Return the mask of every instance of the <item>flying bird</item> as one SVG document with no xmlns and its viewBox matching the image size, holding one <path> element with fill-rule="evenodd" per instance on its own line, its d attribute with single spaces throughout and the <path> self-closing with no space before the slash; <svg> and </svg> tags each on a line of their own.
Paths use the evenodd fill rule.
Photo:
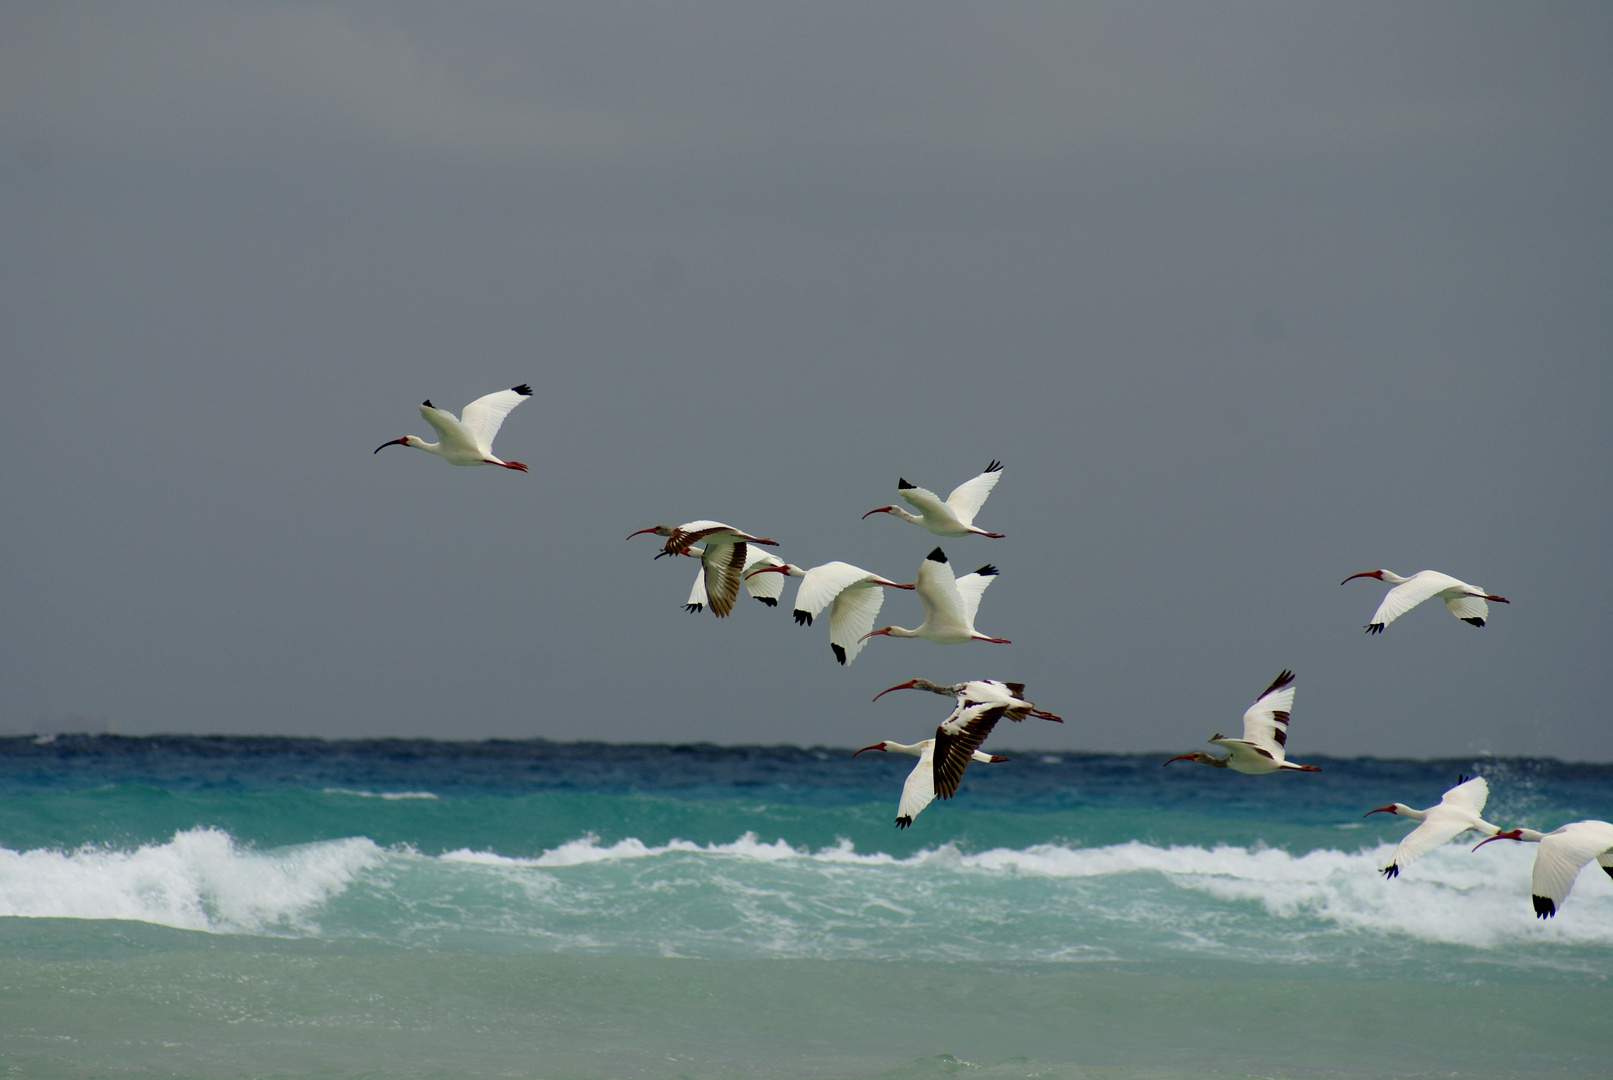
<svg viewBox="0 0 1613 1080">
<path fill-rule="evenodd" d="M 437 407 L 428 399 L 418 407 L 422 415 L 438 434 L 439 442 L 429 443 L 412 435 L 389 441 L 376 448 L 375 453 L 389 445 L 403 445 L 428 451 L 455 465 L 477 465 L 490 464 L 524 472 L 528 471 L 528 466 L 520 462 L 503 460 L 493 455 L 491 445 L 505 418 L 513 409 L 532 395 L 530 385 L 522 384 L 511 389 L 490 394 L 475 400 L 464 407 L 461 419 Z"/>
<path fill-rule="evenodd" d="M 1613 824 L 1598 820 L 1584 820 L 1565 825 L 1548 833 L 1522 828 L 1499 832 L 1476 845 L 1475 849 L 1495 840 L 1506 839 L 1539 844 L 1531 875 L 1531 891 L 1534 910 L 1538 918 L 1551 918 L 1566 899 L 1578 875 L 1585 865 L 1594 859 L 1603 870 L 1613 877 Z"/>
<path fill-rule="evenodd" d="M 1285 668 L 1244 714 L 1244 737 L 1240 739 L 1225 737 L 1218 733 L 1207 741 L 1221 746 L 1229 752 L 1227 757 L 1217 758 L 1201 750 L 1167 759 L 1166 765 L 1178 760 L 1191 760 L 1201 764 L 1257 775 L 1283 770 L 1304 771 L 1320 771 L 1318 767 L 1290 762 L 1285 759 L 1287 728 L 1295 693 L 1295 674 Z"/>
<path fill-rule="evenodd" d="M 986 722 L 982 719 L 986 709 L 955 725 L 957 732 L 941 756 L 941 760 L 953 759 L 955 763 L 949 764 L 943 770 L 935 750 L 942 737 L 940 728 L 937 737 L 909 745 L 886 740 L 858 749 L 852 757 L 869 750 L 917 755 L 919 760 L 905 781 L 895 821 L 898 828 L 907 828 L 920 811 L 936 798 L 949 798 L 954 794 L 963 770 L 969 762 L 996 763 L 1007 761 L 1007 757 L 986 754 L 977 748 L 985 733 L 976 738 L 973 731 L 963 730 L 969 725 L 989 731 L 996 718 Z"/>
<path fill-rule="evenodd" d="M 737 595 L 742 573 L 748 562 L 748 544 L 777 545 L 773 540 L 753 536 L 716 521 L 699 520 L 676 527 L 660 525 L 642 529 L 630 534 L 628 539 L 646 532 L 668 537 L 662 551 L 655 557 L 691 554 L 691 549 L 696 542 L 703 542 L 700 556 L 706 600 L 714 616 L 721 618 L 730 614 Z"/>
<path fill-rule="evenodd" d="M 872 627 L 883 601 L 885 587 L 912 590 L 916 585 L 898 583 L 844 562 L 831 562 L 806 570 L 775 558 L 772 565 L 761 566 L 747 571 L 747 585 L 775 574 L 782 575 L 770 580 L 781 588 L 783 576 L 800 578 L 794 605 L 794 618 L 798 625 L 810 626 L 825 607 L 829 607 L 829 633 L 831 648 L 838 662 L 844 665 L 854 660 L 863 647 L 863 637 Z"/>
<path fill-rule="evenodd" d="M 1469 829 L 1493 836 L 1499 832 L 1498 827 L 1486 821 L 1480 816 L 1488 797 L 1488 785 L 1483 777 L 1459 777 L 1458 784 L 1445 792 L 1439 804 L 1424 810 L 1418 810 L 1398 802 L 1369 811 L 1364 817 L 1379 812 L 1387 812 L 1420 822 L 1419 826 L 1405 836 L 1397 847 L 1390 864 L 1380 870 L 1387 879 L 1395 878 L 1407 865 Z"/>
<path fill-rule="evenodd" d="M 896 626 L 887 626 L 862 635 L 863 639 L 877 635 L 908 638 L 921 637 L 939 644 L 951 644 L 977 640 L 1003 644 L 1011 643 L 1008 639 L 987 636 L 974 631 L 974 620 L 982 594 L 999 571 L 989 564 L 966 576 L 955 578 L 943 552 L 938 546 L 922 561 L 917 575 L 916 588 L 925 609 L 926 618 L 918 628 L 911 630 Z"/>
<path fill-rule="evenodd" d="M 1356 573 L 1345 579 L 1340 585 L 1359 577 L 1375 578 L 1395 586 L 1386 595 L 1365 630 L 1369 634 L 1377 634 L 1398 617 L 1431 597 L 1439 597 L 1456 618 L 1477 627 L 1485 626 L 1488 610 L 1486 602 L 1510 603 L 1506 598 L 1486 593 L 1483 588 L 1471 585 L 1439 572 L 1424 570 L 1406 578 L 1385 569 Z"/>
<path fill-rule="evenodd" d="M 1002 539 L 1003 534 L 985 531 L 973 525 L 973 519 L 1000 478 L 1003 466 L 993 459 L 982 473 L 958 486 L 944 502 L 930 490 L 910 484 L 901 477 L 898 482 L 898 494 L 920 512 L 916 515 L 895 504 L 877 508 L 864 514 L 863 519 L 875 513 L 886 513 L 921 526 L 935 535 L 953 537 L 973 534 Z"/>
<path fill-rule="evenodd" d="M 875 695 L 874 702 L 885 694 L 899 689 L 918 689 L 941 695 L 954 697 L 959 705 L 991 703 L 1007 705 L 1006 717 L 1015 722 L 1021 722 L 1027 715 L 1062 723 L 1062 718 L 1050 712 L 1037 709 L 1034 703 L 1023 699 L 1025 688 L 1023 683 L 1007 683 L 988 679 L 952 684 L 937 684 L 922 678 L 915 678 L 888 688 Z"/>
<path fill-rule="evenodd" d="M 756 570 L 766 565 L 781 565 L 783 560 L 757 546 L 745 544 L 746 551 L 742 573 L 742 580 L 749 595 L 768 607 L 776 607 L 782 591 L 783 582 L 781 578 L 769 576 L 753 576 Z M 692 613 L 700 613 L 708 603 L 708 595 L 706 587 L 706 569 L 704 563 L 697 573 L 684 610 Z M 694 546 L 683 552 L 686 556 L 703 559 L 705 548 Z"/>
</svg>

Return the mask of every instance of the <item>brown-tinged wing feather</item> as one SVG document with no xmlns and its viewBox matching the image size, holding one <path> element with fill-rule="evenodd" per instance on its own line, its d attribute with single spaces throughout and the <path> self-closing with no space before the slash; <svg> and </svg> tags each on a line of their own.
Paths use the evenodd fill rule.
<svg viewBox="0 0 1613 1080">
<path fill-rule="evenodd" d="M 971 758 L 1007 710 L 1003 705 L 978 705 L 957 712 L 937 729 L 933 762 L 933 780 L 936 798 L 944 799 L 952 797 Z"/>
</svg>

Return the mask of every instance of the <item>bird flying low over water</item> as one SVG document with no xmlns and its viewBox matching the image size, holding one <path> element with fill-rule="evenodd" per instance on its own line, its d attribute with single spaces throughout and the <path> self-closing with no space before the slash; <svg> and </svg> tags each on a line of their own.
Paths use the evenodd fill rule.
<svg viewBox="0 0 1613 1080">
<path fill-rule="evenodd" d="M 936 737 L 910 745 L 887 740 L 858 749 L 852 756 L 871 750 L 918 755 L 919 760 L 905 782 L 895 821 L 898 828 L 908 828 L 915 816 L 935 798 L 949 799 L 955 792 L 964 770 L 971 761 L 994 763 L 1008 761 L 1006 757 L 985 754 L 977 748 L 1005 710 L 1000 706 L 976 706 L 968 710 L 957 709 L 937 730 Z"/>
<path fill-rule="evenodd" d="M 1439 572 L 1424 570 L 1409 577 L 1402 577 L 1385 568 L 1350 575 L 1342 584 L 1359 577 L 1375 578 L 1395 586 L 1386 595 L 1365 630 L 1369 634 L 1377 634 L 1398 617 L 1431 597 L 1438 596 L 1457 619 L 1477 627 L 1484 627 L 1488 613 L 1486 601 L 1509 603 L 1506 598 L 1489 594 L 1481 587 L 1471 585 Z"/>
<path fill-rule="evenodd" d="M 1582 868 L 1593 859 L 1613 878 L 1613 824 L 1598 820 L 1584 820 L 1565 825 L 1548 833 L 1522 828 L 1499 832 L 1476 845 L 1473 851 L 1495 840 L 1506 839 L 1540 844 L 1531 873 L 1531 891 L 1533 907 L 1538 918 L 1552 918 L 1565 900 Z"/>
<path fill-rule="evenodd" d="M 900 689 L 918 689 L 941 695 L 954 697 L 959 706 L 978 704 L 1004 704 L 1007 708 L 1005 715 L 1011 721 L 1020 722 L 1028 715 L 1055 722 L 1063 722 L 1060 716 L 1036 708 L 1035 704 L 1023 698 L 1025 687 L 1023 683 L 1006 683 L 995 680 L 976 680 L 955 684 L 937 684 L 922 678 L 915 678 L 888 688 L 875 695 L 874 701 L 885 694 Z"/>
<path fill-rule="evenodd" d="M 953 537 L 973 534 L 1002 539 L 1003 534 L 985 531 L 973 525 L 973 519 L 1000 478 L 1003 465 L 993 459 L 982 473 L 955 488 L 945 502 L 928 489 L 916 486 L 899 477 L 898 495 L 920 512 L 915 514 L 893 504 L 871 510 L 863 515 L 863 519 L 877 513 L 886 513 L 921 526 L 935 535 Z"/>
<path fill-rule="evenodd" d="M 719 522 L 699 520 L 676 527 L 660 525 L 642 529 L 630 534 L 627 539 L 648 532 L 668 538 L 657 559 L 664 555 L 688 555 L 696 542 L 703 542 L 701 557 L 706 600 L 714 616 L 721 618 L 730 614 L 737 595 L 742 572 L 749 563 L 748 544 L 777 545 L 773 540 L 753 536 Z"/>
<path fill-rule="evenodd" d="M 418 406 L 422 416 L 437 431 L 439 442 L 429 443 L 412 435 L 389 441 L 376 448 L 375 453 L 389 445 L 404 445 L 428 451 L 455 465 L 477 465 L 490 464 L 525 472 L 529 466 L 516 461 L 506 461 L 492 455 L 491 444 L 508 413 L 532 395 L 530 385 L 522 384 L 513 388 L 483 396 L 465 406 L 460 417 L 438 408 L 428 399 Z"/>
<path fill-rule="evenodd" d="M 1488 797 L 1487 781 L 1481 777 L 1459 777 L 1458 784 L 1445 792 L 1439 804 L 1425 810 L 1418 810 L 1398 802 L 1369 811 L 1364 817 L 1379 812 L 1387 812 L 1422 822 L 1419 826 L 1405 836 L 1397 847 L 1390 864 L 1379 871 L 1388 879 L 1396 877 L 1405 866 L 1469 829 L 1491 836 L 1499 832 L 1498 827 L 1486 821 L 1480 816 Z"/>
<path fill-rule="evenodd" d="M 879 635 L 910 638 L 919 636 L 942 645 L 978 640 L 1002 644 L 1011 643 L 1008 639 L 990 637 L 976 632 L 973 625 L 982 594 L 999 571 L 990 564 L 962 577 L 955 577 L 942 550 L 937 546 L 921 563 L 917 576 L 916 589 L 925 609 L 926 619 L 917 629 L 911 630 L 892 625 L 865 633 L 863 638 Z"/>
<path fill-rule="evenodd" d="M 773 559 L 773 565 L 760 566 L 747 571 L 746 584 L 770 578 L 780 588 L 783 576 L 800 578 L 793 611 L 797 625 L 810 626 L 826 606 L 830 609 L 829 632 L 831 648 L 838 662 L 844 665 L 854 660 L 864 645 L 863 637 L 872 627 L 884 599 L 884 587 L 913 590 L 915 585 L 894 582 L 850 564 L 836 561 L 805 570 L 798 566 Z"/>
<path fill-rule="evenodd" d="M 1244 737 L 1240 739 L 1225 737 L 1218 733 L 1207 741 L 1221 746 L 1228 751 L 1228 757 L 1218 758 L 1201 751 L 1175 756 L 1163 764 L 1186 760 L 1248 774 L 1264 774 L 1281 770 L 1304 771 L 1319 771 L 1319 767 L 1286 761 L 1285 750 L 1288 723 L 1295 693 L 1295 674 L 1285 668 L 1244 714 Z"/>
</svg>

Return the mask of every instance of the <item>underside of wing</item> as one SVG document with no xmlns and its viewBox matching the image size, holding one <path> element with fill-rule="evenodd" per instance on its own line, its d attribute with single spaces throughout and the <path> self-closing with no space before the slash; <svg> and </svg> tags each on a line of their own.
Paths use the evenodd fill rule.
<svg viewBox="0 0 1613 1080">
<path fill-rule="evenodd" d="M 714 616 L 725 617 L 730 613 L 737 595 L 746 556 L 747 544 L 742 542 L 734 544 L 708 544 L 702 562 L 709 605 Z"/>
<path fill-rule="evenodd" d="M 868 576 L 867 571 L 843 562 L 831 562 L 809 569 L 801 581 L 795 601 L 795 610 L 804 610 L 814 619 L 850 585 Z"/>
<path fill-rule="evenodd" d="M 1466 810 L 1476 815 L 1482 813 L 1489 794 L 1487 782 L 1483 777 L 1475 777 L 1458 784 L 1444 793 L 1441 800 L 1442 805 L 1449 804 Z"/>
<path fill-rule="evenodd" d="M 786 575 L 777 573 L 752 573 L 760 567 L 783 565 L 783 560 L 755 545 L 747 544 L 746 564 L 743 569 L 745 587 L 750 596 L 771 607 L 776 605 L 782 593 Z"/>
<path fill-rule="evenodd" d="M 1444 603 L 1454 616 L 1460 620 L 1481 627 L 1486 623 L 1488 616 L 1488 603 L 1481 597 L 1462 594 L 1444 598 Z"/>
<path fill-rule="evenodd" d="M 973 626 L 983 594 L 997 574 L 996 568 L 989 564 L 976 571 L 956 579 L 955 584 L 964 620 L 965 626 Z"/>
<path fill-rule="evenodd" d="M 1574 822 L 1548 834 L 1540 841 L 1531 876 L 1531 891 L 1535 899 L 1536 912 L 1543 917 L 1552 915 L 1568 896 L 1576 878 L 1585 865 L 1613 847 L 1613 825 L 1599 821 Z"/>
<path fill-rule="evenodd" d="M 1372 618 L 1370 626 L 1385 627 L 1401 615 L 1452 585 L 1461 584 L 1446 575 L 1424 571 L 1391 589 L 1386 595 Z"/>
<path fill-rule="evenodd" d="M 860 639 L 872 629 L 884 599 L 884 588 L 879 586 L 857 586 L 843 590 L 835 599 L 830 611 L 829 638 L 832 646 L 837 646 L 836 655 L 842 664 L 850 664 L 866 644 Z"/>
<path fill-rule="evenodd" d="M 707 595 L 705 583 L 706 570 L 703 566 L 697 570 L 692 588 L 685 606 L 688 611 L 696 613 L 702 610 L 707 603 Z"/>
<path fill-rule="evenodd" d="M 1282 760 L 1285 754 L 1288 723 L 1295 695 L 1295 674 L 1285 668 L 1244 714 L 1244 741 L 1264 748 L 1277 760 Z"/>
<path fill-rule="evenodd" d="M 1001 464 L 994 459 L 982 473 L 960 485 L 948 496 L 947 503 L 954 511 L 961 523 L 969 525 L 1001 477 Z"/>
<path fill-rule="evenodd" d="M 469 435 L 484 454 L 491 455 L 491 444 L 509 412 L 531 396 L 531 389 L 524 384 L 520 387 L 496 392 L 482 397 L 465 406 L 462 413 L 462 422 Z"/>
<path fill-rule="evenodd" d="M 1390 867 L 1394 872 L 1387 875 L 1392 877 L 1412 862 L 1448 842 L 1468 828 L 1470 824 L 1463 818 L 1452 815 L 1439 815 L 1436 810 L 1415 829 L 1404 837 L 1396 849 Z"/>
<path fill-rule="evenodd" d="M 934 799 L 933 772 L 933 746 L 926 746 L 914 768 L 905 781 L 899 803 L 897 825 L 904 828 Z"/>
<path fill-rule="evenodd" d="M 1007 710 L 1003 705 L 981 704 L 968 707 L 959 706 L 937 729 L 933 756 L 934 786 L 936 797 L 943 799 L 952 797 L 967 766 L 980 746 Z"/>
</svg>

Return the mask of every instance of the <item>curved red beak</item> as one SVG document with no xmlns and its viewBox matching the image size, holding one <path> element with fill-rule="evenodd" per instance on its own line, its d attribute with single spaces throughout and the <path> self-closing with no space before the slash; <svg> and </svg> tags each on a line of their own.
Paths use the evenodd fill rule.
<svg viewBox="0 0 1613 1080">
<path fill-rule="evenodd" d="M 1341 585 L 1356 578 L 1363 577 L 1369 577 L 1381 580 L 1382 570 L 1372 570 L 1351 575 L 1342 581 Z"/>
<path fill-rule="evenodd" d="M 626 539 L 631 539 L 632 537 L 646 533 L 655 533 L 660 526 L 656 526 L 638 530 L 630 534 Z"/>
<path fill-rule="evenodd" d="M 913 688 L 918 680 L 914 679 L 888 688 L 880 692 L 871 700 L 876 701 L 885 694 L 896 690 Z"/>
<path fill-rule="evenodd" d="M 894 508 L 888 505 L 873 509 L 862 515 L 862 519 L 865 519 L 875 513 L 888 512 Z"/>
<path fill-rule="evenodd" d="M 1388 812 L 1392 814 L 1395 813 L 1395 809 L 1393 805 L 1388 805 L 1371 810 L 1364 814 L 1363 818 L 1379 812 Z"/>
<path fill-rule="evenodd" d="M 866 746 L 854 752 L 853 757 L 860 755 L 863 752 L 870 750 L 884 750 L 885 743 L 882 741 L 877 743 Z"/>
<path fill-rule="evenodd" d="M 1499 832 L 1493 836 L 1486 839 L 1474 846 L 1473 851 L 1494 840 L 1506 839 L 1515 840 L 1521 840 L 1521 829 L 1515 829 L 1513 830 Z"/>
<path fill-rule="evenodd" d="M 859 641 L 864 641 L 873 636 L 882 635 L 888 635 L 890 630 L 889 627 L 873 630 L 859 638 Z"/>
<path fill-rule="evenodd" d="M 376 450 L 372 453 L 378 453 L 380 449 L 382 449 L 390 445 L 407 445 L 407 437 L 404 437 L 389 441 L 376 448 Z"/>
<path fill-rule="evenodd" d="M 1178 760 L 1194 760 L 1196 755 L 1192 752 L 1187 754 L 1179 755 L 1170 759 L 1163 763 L 1164 766 Z"/>
<path fill-rule="evenodd" d="M 775 572 L 783 574 L 787 574 L 788 566 L 768 566 L 759 568 L 748 573 L 744 576 L 747 580 L 761 573 L 770 572 Z"/>
</svg>

